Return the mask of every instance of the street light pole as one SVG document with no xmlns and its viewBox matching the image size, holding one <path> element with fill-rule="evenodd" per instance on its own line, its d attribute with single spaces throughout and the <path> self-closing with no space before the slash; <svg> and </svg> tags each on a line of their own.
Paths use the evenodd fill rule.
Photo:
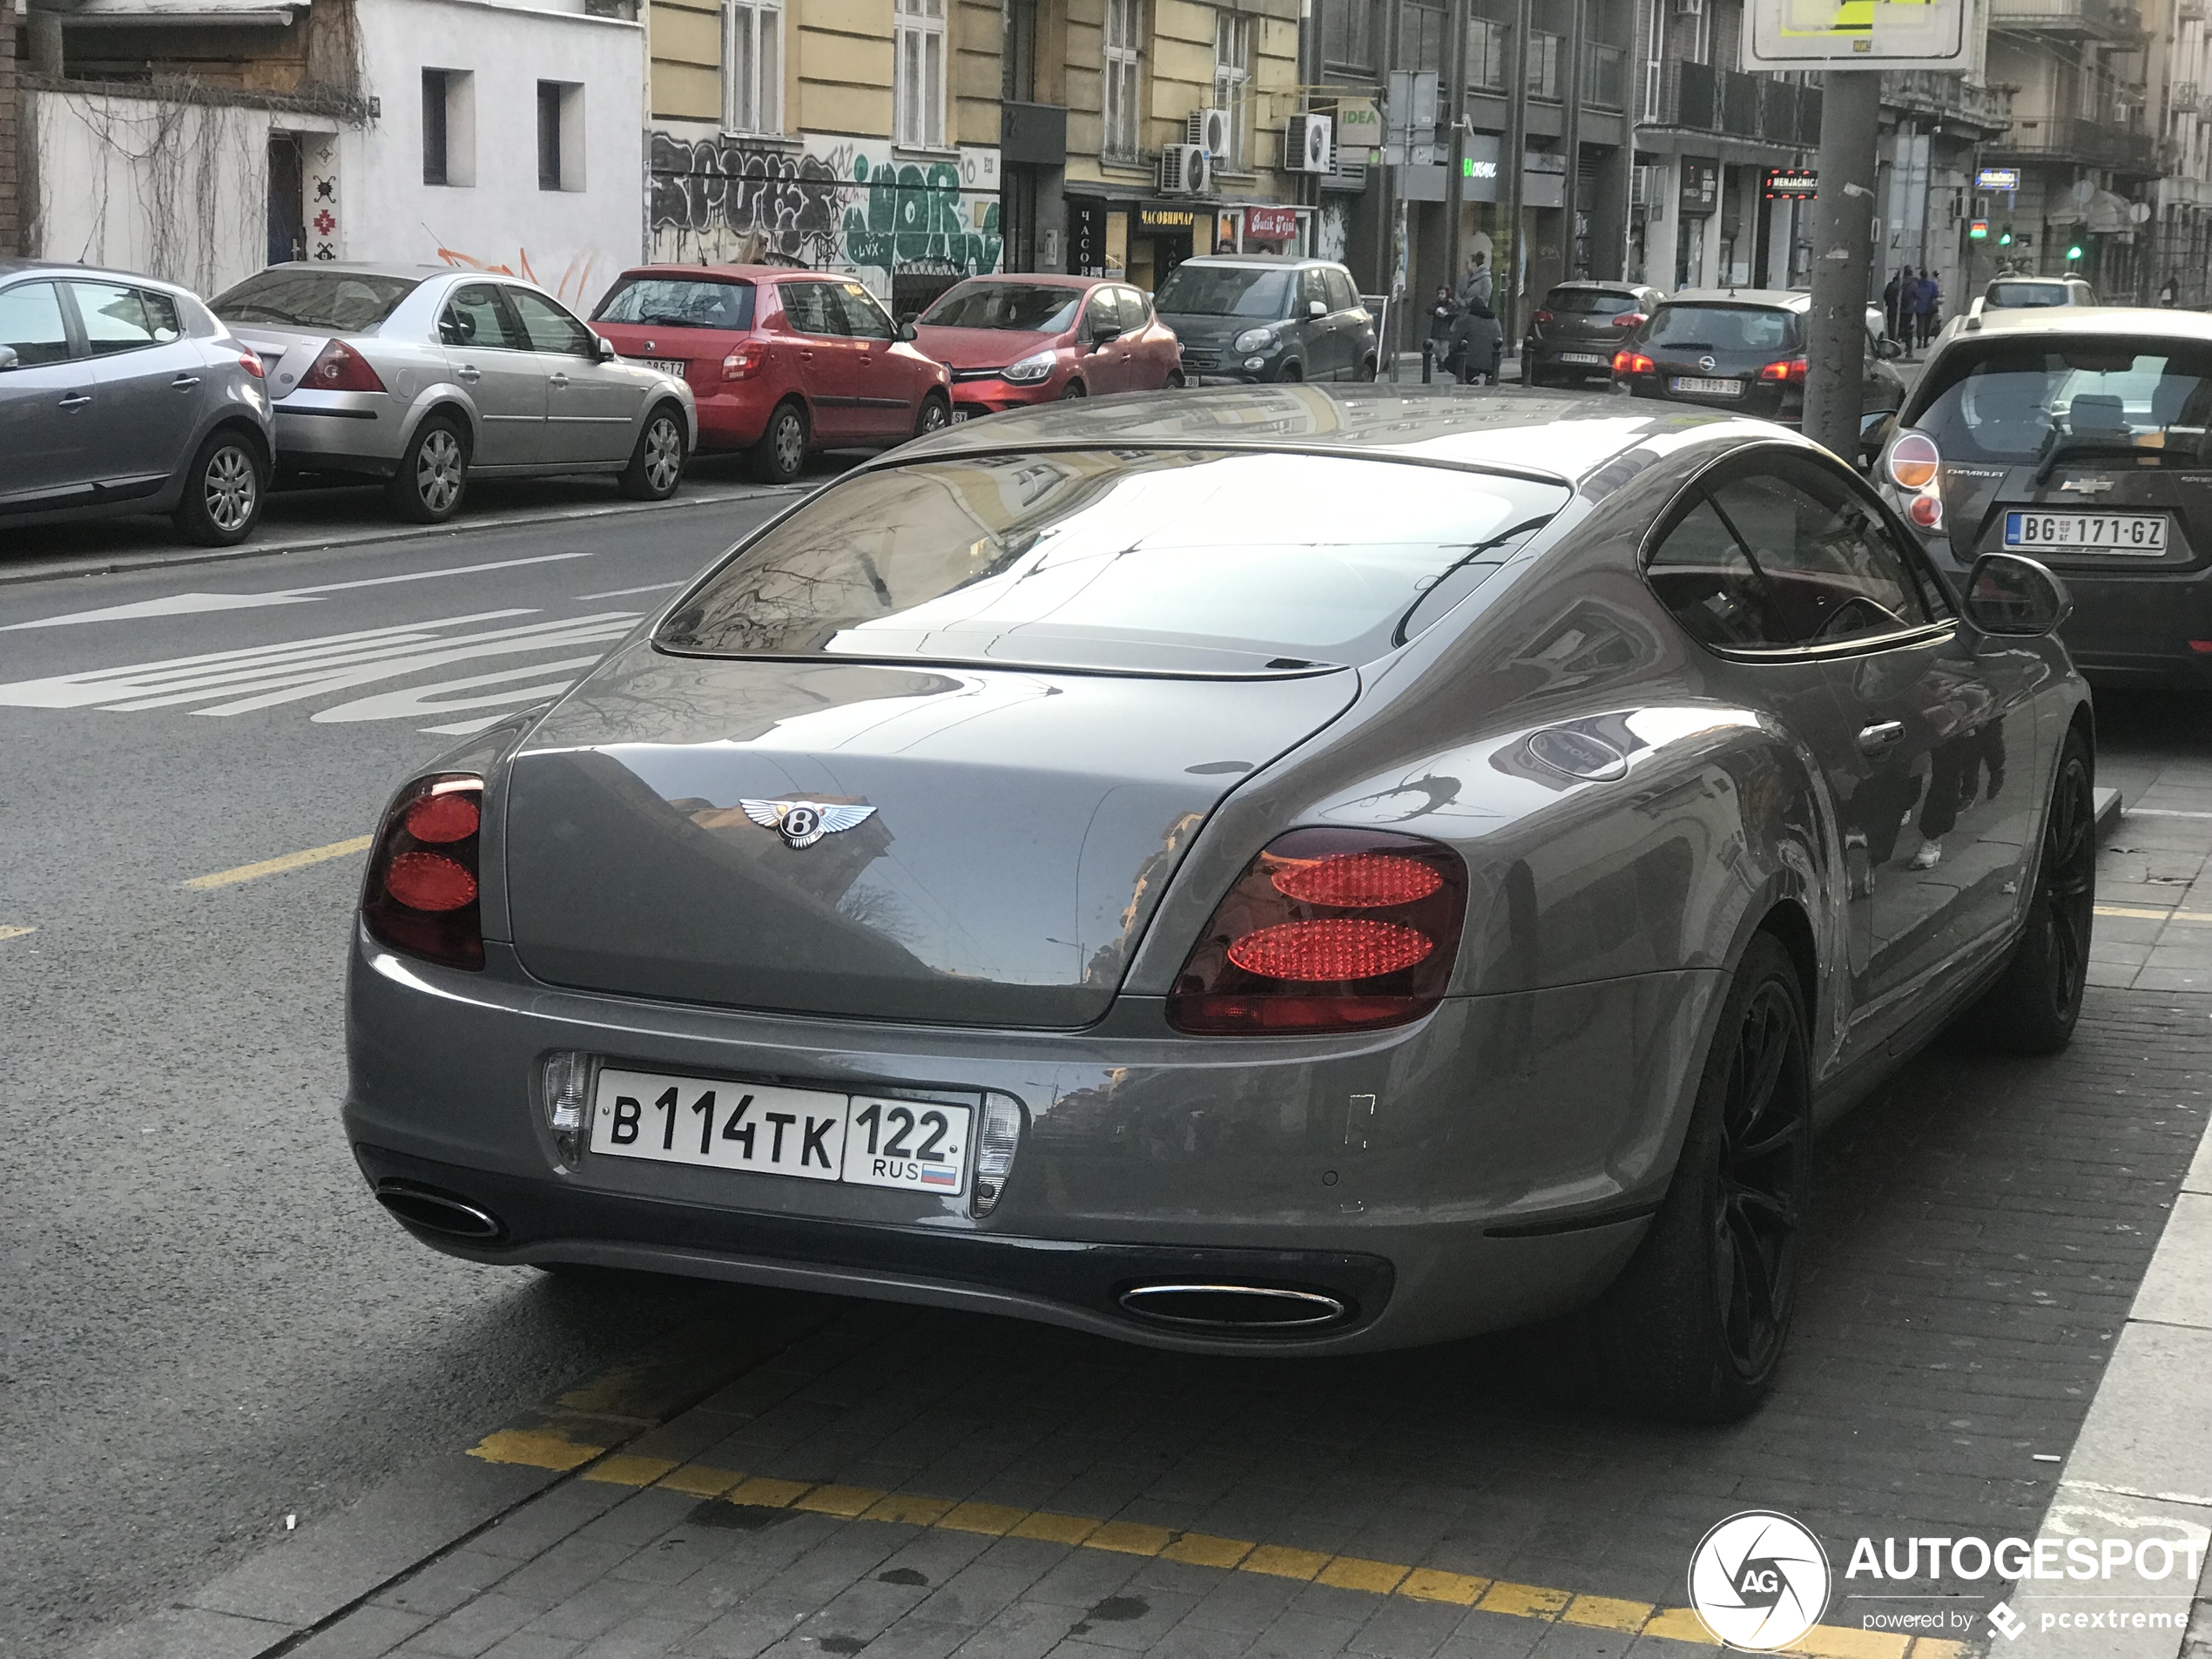
<svg viewBox="0 0 2212 1659">
<path fill-rule="evenodd" d="M 1509 51 L 1507 124 L 1501 168 L 1505 211 L 1504 267 L 1493 260 L 1493 309 L 1505 341 L 1514 343 L 1520 337 L 1518 288 L 1525 257 L 1523 233 L 1529 49 L 1532 26 L 1532 0 L 1517 0 Z"/>
<path fill-rule="evenodd" d="M 1830 70 L 1824 76 L 1817 216 L 1802 428 L 1804 434 L 1848 462 L 1856 458 L 1861 415 L 1866 341 L 1865 315 L 1872 240 L 1873 184 L 1880 109 L 1880 72 L 1868 70 Z"/>
</svg>

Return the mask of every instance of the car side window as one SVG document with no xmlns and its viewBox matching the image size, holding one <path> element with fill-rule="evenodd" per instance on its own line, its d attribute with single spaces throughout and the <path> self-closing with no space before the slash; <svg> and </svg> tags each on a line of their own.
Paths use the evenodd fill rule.
<svg viewBox="0 0 2212 1659">
<path fill-rule="evenodd" d="M 1830 644 L 1871 638 L 1926 625 L 1932 619 L 1926 599 L 1876 511 L 1858 498 L 1842 480 L 1826 477 L 1817 467 L 1796 456 L 1761 457 L 1756 471 L 1736 476 L 1710 491 L 1719 516 L 1745 550 L 1791 637 L 1804 644 Z"/>
<path fill-rule="evenodd" d="M 1093 338 L 1122 328 L 1119 307 L 1110 288 L 1101 287 L 1092 292 L 1085 308 L 1083 334 L 1085 338 Z"/>
<path fill-rule="evenodd" d="M 482 349 L 528 349 L 523 341 L 516 337 L 505 307 L 501 304 L 496 284 L 469 284 L 454 291 L 440 320 L 441 339 L 446 345 Z"/>
<path fill-rule="evenodd" d="M 780 294 L 787 325 L 797 333 L 819 336 L 833 336 L 844 333 L 841 306 L 833 311 L 832 287 L 829 283 L 818 281 L 788 282 L 780 283 Z"/>
<path fill-rule="evenodd" d="M 840 307 L 845 334 L 860 339 L 888 341 L 897 338 L 897 328 L 868 292 L 859 283 L 844 283 L 831 291 Z"/>
<path fill-rule="evenodd" d="M 1304 267 L 1299 271 L 1298 293 L 1297 314 L 1308 315 L 1312 302 L 1319 301 L 1325 308 L 1329 304 L 1329 297 L 1320 267 Z"/>
<path fill-rule="evenodd" d="M 157 333 L 142 291 L 118 284 L 73 280 L 70 285 L 85 334 L 90 352 L 96 356 L 132 351 L 165 342 Z M 170 305 L 165 314 L 169 341 L 178 337 L 174 307 Z"/>
<path fill-rule="evenodd" d="M 14 348 L 19 366 L 25 368 L 65 361 L 73 355 L 56 287 L 50 281 L 22 283 L 0 291 L 0 344 Z"/>
<path fill-rule="evenodd" d="M 1359 304 L 1359 296 L 1347 274 L 1341 270 L 1328 269 L 1324 273 L 1332 309 L 1345 311 L 1358 309 Z"/>
<path fill-rule="evenodd" d="M 1142 294 L 1134 289 L 1121 288 L 1116 290 L 1118 320 L 1124 334 L 1135 334 L 1146 327 L 1150 320 L 1150 307 Z"/>
<path fill-rule="evenodd" d="M 1772 649 L 1797 644 L 1777 610 L 1771 594 L 1743 546 L 1701 491 L 1690 507 L 1676 523 L 1652 553 L 1646 568 L 1647 582 L 1685 629 L 1703 644 L 1722 648 Z"/>
<path fill-rule="evenodd" d="M 541 352 L 596 358 L 595 337 L 587 327 L 563 308 L 543 296 L 528 289 L 509 288 L 506 296 L 520 320 L 530 348 Z"/>
</svg>

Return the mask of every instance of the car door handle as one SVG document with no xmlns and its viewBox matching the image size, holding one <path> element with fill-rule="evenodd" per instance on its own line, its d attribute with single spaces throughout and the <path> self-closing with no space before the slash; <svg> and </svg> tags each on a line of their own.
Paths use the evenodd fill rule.
<svg viewBox="0 0 2212 1659">
<path fill-rule="evenodd" d="M 195 375 L 188 375 L 180 374 L 169 383 L 173 389 L 187 389 L 199 384 L 201 377 Z"/>
<path fill-rule="evenodd" d="M 91 394 L 73 393 L 61 397 L 57 406 L 67 410 L 82 407 L 91 401 Z"/>
<path fill-rule="evenodd" d="M 475 365 L 463 365 L 457 372 L 458 377 L 463 381 L 472 383 L 481 380 L 481 372 Z"/>
<path fill-rule="evenodd" d="M 549 378 L 549 385 L 556 389 L 564 388 L 570 383 L 569 376 L 564 373 L 556 372 Z"/>
<path fill-rule="evenodd" d="M 812 361 L 815 354 L 812 349 L 801 349 L 798 354 L 802 361 Z"/>
<path fill-rule="evenodd" d="M 1862 753 L 1871 756 L 1879 755 L 1886 752 L 1902 741 L 1905 734 L 1904 722 L 1898 720 L 1890 720 L 1870 725 L 1861 729 L 1858 736 L 1858 743 Z"/>
</svg>

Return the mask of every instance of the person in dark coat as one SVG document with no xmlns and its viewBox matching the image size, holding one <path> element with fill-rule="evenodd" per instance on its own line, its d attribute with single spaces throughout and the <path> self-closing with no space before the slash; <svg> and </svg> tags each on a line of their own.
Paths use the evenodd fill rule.
<svg viewBox="0 0 2212 1659">
<path fill-rule="evenodd" d="M 1436 354 L 1440 359 L 1445 354 L 1445 343 L 1461 309 L 1447 285 L 1439 285 L 1432 308 L 1427 332 L 1429 339 L 1435 343 Z"/>
<path fill-rule="evenodd" d="M 1937 332 L 1940 302 L 1939 284 L 1932 271 L 1923 267 L 1915 284 L 1915 322 L 1919 347 L 1925 349 Z"/>
<path fill-rule="evenodd" d="M 1884 314 L 1889 335 L 1893 339 L 1903 338 L 1902 315 L 1905 298 L 1905 273 L 1901 272 L 1891 276 L 1883 291 Z"/>
<path fill-rule="evenodd" d="M 1470 384 L 1480 379 L 1489 384 L 1496 385 L 1504 336 L 1487 300 L 1477 300 L 1467 307 L 1452 324 L 1448 337 L 1449 353 L 1447 361 L 1454 369 L 1460 384 Z"/>
</svg>

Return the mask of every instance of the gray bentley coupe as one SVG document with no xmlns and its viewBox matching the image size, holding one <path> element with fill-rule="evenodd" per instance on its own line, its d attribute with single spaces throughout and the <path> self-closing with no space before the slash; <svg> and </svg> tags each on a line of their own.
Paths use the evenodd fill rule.
<svg viewBox="0 0 2212 1659">
<path fill-rule="evenodd" d="M 647 1269 L 1015 1314 L 1188 1351 L 1338 1354 L 1537 1325 L 1608 1398 L 1693 1420 L 1740 1416 L 1770 1386 L 1791 1318 L 1815 1131 L 1954 1019 L 2015 1053 L 2060 1049 L 2079 1013 L 2093 909 L 2092 708 L 2054 631 L 2068 598 L 2033 560 L 1992 552 L 1952 588 L 1851 469 L 1777 426 L 1666 406 L 1289 386 L 1039 408 L 907 444 L 807 497 L 738 545 L 557 702 L 481 733 L 401 788 L 373 847 L 349 973 L 347 1136 L 375 1197 L 423 1242 L 479 1262 Z"/>
</svg>

